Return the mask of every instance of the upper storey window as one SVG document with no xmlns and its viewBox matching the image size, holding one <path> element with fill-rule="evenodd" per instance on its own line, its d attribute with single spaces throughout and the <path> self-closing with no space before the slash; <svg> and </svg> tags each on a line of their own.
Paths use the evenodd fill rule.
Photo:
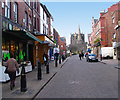
<svg viewBox="0 0 120 100">
<path fill-rule="evenodd" d="M 16 23 L 18 20 L 17 21 L 18 17 L 18 7 L 17 3 L 14 3 L 14 19 Z"/>
<path fill-rule="evenodd" d="M 10 18 L 10 1 L 6 0 L 5 3 L 5 17 Z"/>
</svg>

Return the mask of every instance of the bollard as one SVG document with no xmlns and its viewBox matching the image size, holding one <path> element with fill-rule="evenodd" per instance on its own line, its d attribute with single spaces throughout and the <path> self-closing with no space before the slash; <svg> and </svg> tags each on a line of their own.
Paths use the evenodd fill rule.
<svg viewBox="0 0 120 100">
<path fill-rule="evenodd" d="M 49 62 L 47 62 L 46 67 L 46 74 L 49 74 Z"/>
<path fill-rule="evenodd" d="M 41 80 L 42 78 L 41 65 L 40 60 L 38 63 L 38 80 Z"/>
<path fill-rule="evenodd" d="M 21 92 L 25 92 L 27 90 L 26 85 L 26 79 L 25 70 L 25 66 L 24 68 L 25 64 L 22 64 L 21 79 Z"/>
<path fill-rule="evenodd" d="M 59 59 L 59 64 L 61 64 L 61 55 Z"/>
<path fill-rule="evenodd" d="M 56 56 L 55 63 L 55 67 L 57 67 L 57 62 L 58 58 Z"/>
</svg>

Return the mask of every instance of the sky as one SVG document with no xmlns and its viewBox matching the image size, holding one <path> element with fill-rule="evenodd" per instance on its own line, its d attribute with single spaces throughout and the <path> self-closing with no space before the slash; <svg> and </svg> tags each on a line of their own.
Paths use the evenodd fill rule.
<svg viewBox="0 0 120 100">
<path fill-rule="evenodd" d="M 85 40 L 87 43 L 87 34 L 91 33 L 92 31 L 92 17 L 96 18 L 94 19 L 99 19 L 100 15 L 100 11 L 103 10 L 105 10 L 107 13 L 107 8 L 108 8 L 117 2 L 42 2 L 42 4 L 46 5 L 46 6 L 53 17 L 54 21 L 53 22 L 53 26 L 57 31 L 62 38 L 62 36 L 66 37 L 66 41 L 68 46 L 70 43 L 70 35 L 74 33 L 78 33 L 78 29 L 80 24 L 80 29 L 81 33 L 85 34 Z"/>
</svg>

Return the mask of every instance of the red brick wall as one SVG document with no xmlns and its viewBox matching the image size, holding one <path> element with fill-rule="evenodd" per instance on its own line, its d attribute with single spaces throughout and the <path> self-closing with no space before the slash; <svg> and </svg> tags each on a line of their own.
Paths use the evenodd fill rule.
<svg viewBox="0 0 120 100">
<path fill-rule="evenodd" d="M 23 21 L 24 18 L 25 20 L 25 12 L 27 12 L 27 23 L 28 21 L 27 25 L 29 26 L 29 14 L 31 17 L 32 26 L 31 24 L 32 29 L 30 30 L 33 30 L 33 21 L 32 18 L 33 20 L 33 15 L 37 16 L 36 17 L 36 25 L 38 28 L 39 33 L 40 31 L 40 3 L 38 2 L 37 1 L 36 6 L 38 6 L 38 12 L 36 7 L 36 11 L 34 8 L 33 13 L 32 15 L 32 8 L 31 10 L 27 3 L 23 2 L 25 1 L 21 2 L 18 2 L 18 0 L 15 0 L 16 4 L 17 2 L 18 8 L 18 22 L 17 23 L 21 25 L 22 24 L 24 28 L 25 24 Z M 14 2 L 9 3 L 11 4 L 10 9 L 10 14 L 11 12 L 10 16 L 10 19 L 14 20 L 14 11 L 13 13 L 14 7 Z M 5 6 L 2 10 L 2 14 L 5 15 Z M 38 26 L 37 24 L 37 17 L 39 21 L 39 22 Z M 33 1 L 31 4 L 31 9 L 33 5 Z"/>
</svg>

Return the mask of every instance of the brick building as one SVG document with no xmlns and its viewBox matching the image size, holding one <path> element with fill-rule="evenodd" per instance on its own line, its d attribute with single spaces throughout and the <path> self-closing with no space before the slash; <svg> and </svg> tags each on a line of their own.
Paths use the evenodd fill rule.
<svg viewBox="0 0 120 100">
<path fill-rule="evenodd" d="M 59 49 L 59 53 L 62 55 L 64 53 L 66 53 L 66 41 L 65 37 L 60 37 L 59 33 L 57 32 L 55 28 L 54 27 L 53 33 L 54 31 L 54 39 L 56 43 L 56 45 Z"/>
<path fill-rule="evenodd" d="M 113 5 L 109 8 L 108 8 L 107 12 L 103 11 L 101 11 L 99 20 L 95 20 L 93 17 L 93 21 L 95 22 L 92 22 L 93 26 L 92 27 L 92 32 L 90 38 L 89 36 L 90 45 L 91 43 L 91 48 L 93 48 L 93 53 L 94 53 L 99 57 L 100 57 L 100 53 L 101 47 L 113 47 L 114 43 L 115 45 L 116 40 L 112 38 L 115 34 L 117 37 L 116 30 L 114 29 L 117 24 L 118 26 L 118 17 L 119 17 L 118 15 L 120 3 L 117 3 Z M 114 49 L 113 53 L 113 55 L 114 53 L 113 58 L 116 58 L 117 54 L 116 56 L 116 49 Z"/>
</svg>

